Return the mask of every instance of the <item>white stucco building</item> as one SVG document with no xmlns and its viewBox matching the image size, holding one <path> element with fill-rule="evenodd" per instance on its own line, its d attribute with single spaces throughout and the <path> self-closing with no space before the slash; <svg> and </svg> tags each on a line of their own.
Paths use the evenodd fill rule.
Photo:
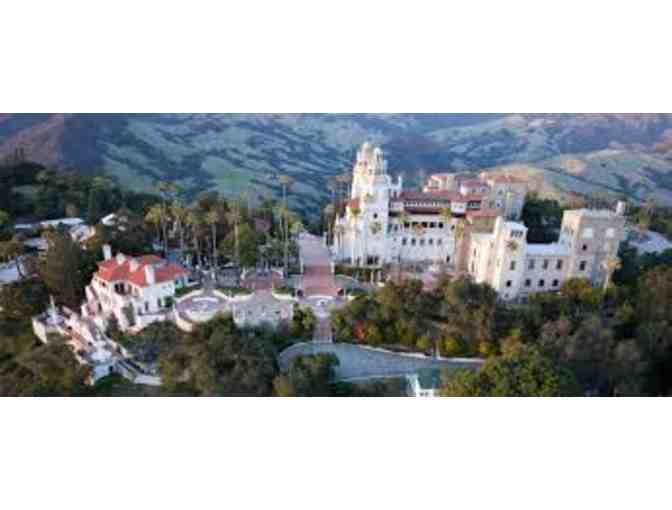
<svg viewBox="0 0 672 510">
<path fill-rule="evenodd" d="M 393 180 L 387 172 L 387 164 L 382 149 L 365 142 L 358 153 L 353 172 L 351 195 L 343 215 L 335 220 L 333 251 L 336 261 L 357 266 L 377 266 L 388 263 L 423 261 L 452 265 L 455 261 L 455 253 L 464 228 L 459 223 L 486 223 L 499 216 L 515 219 L 520 217 L 526 191 L 525 183 L 512 177 L 486 175 L 462 177 L 451 174 L 435 174 L 429 177 L 422 191 L 403 190 L 402 177 Z"/>
<path fill-rule="evenodd" d="M 122 330 L 130 329 L 139 330 L 156 321 L 165 319 L 165 315 L 171 312 L 176 290 L 187 284 L 188 271 L 181 266 L 166 261 L 155 255 L 132 257 L 119 253 L 113 257 L 109 245 L 103 246 L 104 258 L 90 283 L 86 288 L 86 300 L 81 307 L 82 316 L 93 319 L 102 329 L 106 328 L 107 322 L 111 316 L 115 316 Z"/>
<path fill-rule="evenodd" d="M 579 209 L 564 211 L 560 235 L 557 242 L 548 244 L 531 244 L 526 241 L 527 229 L 522 223 L 507 221 L 501 217 L 497 219 L 492 233 L 470 234 L 468 259 L 468 272 L 478 283 L 489 283 L 504 300 L 523 298 L 534 292 L 559 290 L 565 280 L 572 278 L 585 278 L 595 285 L 601 285 L 605 280 L 607 272 L 606 263 L 617 256 L 619 246 L 625 237 L 625 218 L 621 211 Z"/>
<path fill-rule="evenodd" d="M 585 278 L 595 285 L 603 284 L 607 273 L 606 262 L 616 257 L 620 243 L 625 237 L 624 203 L 619 203 L 617 211 L 580 209 L 565 211 L 559 241 L 548 244 L 527 244 L 527 229 L 520 221 L 527 188 L 525 183 L 510 176 L 481 173 L 476 178 L 444 174 L 431 175 L 421 191 L 403 190 L 401 177 L 394 182 L 387 172 L 387 165 L 381 149 L 365 143 L 358 153 L 354 169 L 351 196 L 342 215 L 335 220 L 332 253 L 335 261 L 356 266 L 377 266 L 402 262 L 428 262 L 442 265 L 453 273 L 470 275 L 477 282 L 490 284 L 505 300 L 523 298 L 533 292 L 558 290 L 564 281 L 573 277 Z"/>
<path fill-rule="evenodd" d="M 130 356 L 125 349 L 106 335 L 111 318 L 115 316 L 121 330 L 134 332 L 142 329 L 153 322 L 173 319 L 173 305 L 176 290 L 187 284 L 188 271 L 177 264 L 170 263 L 154 255 L 133 257 L 120 253 L 113 257 L 109 244 L 103 247 L 104 258 L 90 283 L 85 289 L 86 299 L 77 312 L 64 307 L 57 308 L 53 303 L 46 312 L 32 319 L 33 331 L 39 339 L 46 343 L 52 333 L 63 337 L 72 348 L 77 360 L 91 368 L 91 383 L 115 370 L 131 378 L 145 377 L 147 384 L 158 384 L 157 380 L 134 372 L 124 361 Z"/>
</svg>

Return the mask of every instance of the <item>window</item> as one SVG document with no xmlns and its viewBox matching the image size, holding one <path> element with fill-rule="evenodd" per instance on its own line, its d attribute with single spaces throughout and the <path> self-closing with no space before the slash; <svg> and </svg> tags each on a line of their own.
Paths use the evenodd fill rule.
<svg viewBox="0 0 672 510">
<path fill-rule="evenodd" d="M 588 247 L 588 245 L 587 244 L 583 244 L 582 247 L 582 251 L 587 251 Z"/>
<path fill-rule="evenodd" d="M 415 246 L 416 244 L 416 240 L 414 237 L 411 241 L 411 246 Z"/>
<path fill-rule="evenodd" d="M 377 219 L 378 218 L 378 214 L 376 213 L 374 213 L 373 216 L 374 219 Z"/>
<path fill-rule="evenodd" d="M 543 270 L 547 270 L 549 266 L 549 261 L 548 259 L 544 259 L 543 262 L 542 266 Z"/>
<path fill-rule="evenodd" d="M 556 270 L 561 270 L 563 266 L 563 260 L 559 259 L 556 263 Z"/>
<path fill-rule="evenodd" d="M 510 266 L 510 270 L 513 271 L 515 270 L 516 266 L 516 261 L 511 261 Z"/>
<path fill-rule="evenodd" d="M 530 270 L 534 270 L 535 266 L 535 260 L 533 259 L 528 261 L 528 269 Z"/>
<path fill-rule="evenodd" d="M 433 238 L 429 238 L 428 241 L 428 245 L 433 245 L 433 240 L 434 242 Z"/>
<path fill-rule="evenodd" d="M 422 246 L 426 245 L 425 244 L 425 239 L 420 239 L 419 241 L 419 245 Z"/>
<path fill-rule="evenodd" d="M 506 282 L 506 287 L 509 287 L 509 289 L 512 285 L 512 281 L 510 280 Z"/>
<path fill-rule="evenodd" d="M 538 286 L 541 288 L 543 288 L 545 284 L 545 283 L 544 279 L 540 279 L 539 282 Z"/>
<path fill-rule="evenodd" d="M 442 245 L 442 239 L 440 238 L 438 239 L 437 240 L 437 245 Z"/>
<path fill-rule="evenodd" d="M 532 282 L 531 279 L 526 279 L 525 282 L 525 287 L 530 287 Z"/>
<path fill-rule="evenodd" d="M 451 259 L 451 257 L 449 256 L 446 257 L 446 262 L 449 263 L 450 263 Z"/>
<path fill-rule="evenodd" d="M 430 222 L 429 225 L 429 227 L 433 229 L 434 228 L 436 228 L 436 223 L 434 222 Z"/>
<path fill-rule="evenodd" d="M 403 238 L 402 241 L 402 245 L 405 246 L 407 245 L 407 238 Z"/>
<path fill-rule="evenodd" d="M 587 266 L 587 262 L 585 261 L 581 261 L 579 266 L 579 270 L 581 271 L 585 271 Z"/>
<path fill-rule="evenodd" d="M 554 287 L 558 287 L 559 283 L 559 280 L 558 279 L 554 279 L 552 283 L 553 288 Z"/>
<path fill-rule="evenodd" d="M 443 227 L 444 229 L 444 224 L 441 222 L 438 223 L 438 228 L 442 229 Z"/>
</svg>

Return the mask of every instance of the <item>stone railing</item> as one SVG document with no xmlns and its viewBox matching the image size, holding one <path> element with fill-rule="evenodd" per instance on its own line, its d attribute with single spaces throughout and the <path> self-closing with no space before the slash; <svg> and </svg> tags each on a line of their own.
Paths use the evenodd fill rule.
<svg viewBox="0 0 672 510">
<path fill-rule="evenodd" d="M 297 301 L 297 297 L 296 299 L 292 294 L 284 293 L 279 293 L 272 289 L 271 293 L 274 298 L 279 300 L 286 301 Z"/>
</svg>

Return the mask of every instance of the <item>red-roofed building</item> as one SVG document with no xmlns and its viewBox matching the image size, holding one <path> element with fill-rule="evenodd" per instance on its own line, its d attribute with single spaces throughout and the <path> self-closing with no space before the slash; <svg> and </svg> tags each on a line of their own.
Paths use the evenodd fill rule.
<svg viewBox="0 0 672 510">
<path fill-rule="evenodd" d="M 157 320 L 164 320 L 171 310 L 176 290 L 186 285 L 188 281 L 188 272 L 184 267 L 167 261 L 155 255 L 148 255 L 133 257 L 120 253 L 113 257 L 109 245 L 103 246 L 104 260 L 98 264 L 98 269 L 91 282 L 86 288 L 86 301 L 82 306 L 82 315 L 93 320 L 104 330 L 108 321 L 112 316 L 116 317 L 121 329 L 140 329 Z"/>
</svg>

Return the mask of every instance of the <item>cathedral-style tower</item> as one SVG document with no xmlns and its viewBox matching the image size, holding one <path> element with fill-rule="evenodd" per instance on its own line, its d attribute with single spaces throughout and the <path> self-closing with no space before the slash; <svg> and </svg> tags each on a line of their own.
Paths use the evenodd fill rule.
<svg viewBox="0 0 672 510">
<path fill-rule="evenodd" d="M 351 198 L 347 206 L 345 216 L 337 221 L 337 225 L 342 233 L 342 240 L 337 247 L 340 258 L 349 259 L 353 265 L 379 265 L 386 257 L 386 240 L 388 228 L 391 180 L 387 172 L 387 163 L 382 149 L 366 141 L 357 153 L 356 161 L 353 170 L 353 180 Z"/>
</svg>

